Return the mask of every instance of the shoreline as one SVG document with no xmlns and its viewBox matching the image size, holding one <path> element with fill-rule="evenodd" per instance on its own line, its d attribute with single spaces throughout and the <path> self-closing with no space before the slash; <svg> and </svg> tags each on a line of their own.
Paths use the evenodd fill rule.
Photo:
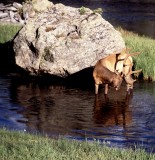
<svg viewBox="0 0 155 160">
<path fill-rule="evenodd" d="M 91 159 L 118 160 L 132 160 L 130 159 L 139 160 L 145 160 L 149 159 L 150 160 L 154 160 L 155 158 L 155 154 L 153 153 L 148 153 L 143 149 L 141 149 L 135 146 L 135 149 L 127 148 L 129 149 L 120 149 L 115 147 L 111 147 L 105 146 L 107 145 L 94 140 L 93 142 L 87 141 L 82 141 L 72 140 L 60 137 L 61 138 L 56 139 L 50 138 L 46 136 L 36 135 L 30 134 L 23 131 L 24 132 L 18 131 L 10 131 L 4 128 L 0 130 L 0 137 L 1 135 L 0 144 L 0 158 L 5 159 L 17 160 L 18 159 L 27 159 L 31 160 L 38 159 L 36 160 L 49 159 L 53 160 L 68 159 L 74 160 L 81 159 L 89 160 Z"/>
</svg>

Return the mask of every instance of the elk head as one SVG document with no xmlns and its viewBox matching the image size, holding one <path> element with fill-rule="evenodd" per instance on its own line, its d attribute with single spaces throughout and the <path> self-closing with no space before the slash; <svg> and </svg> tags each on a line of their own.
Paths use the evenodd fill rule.
<svg viewBox="0 0 155 160">
<path fill-rule="evenodd" d="M 127 59 L 130 57 L 128 56 L 132 56 L 140 54 L 140 52 L 134 52 L 136 53 L 128 54 L 127 54 L 123 62 L 123 72 L 124 78 L 127 84 L 127 91 L 129 91 L 129 89 L 133 89 L 133 84 L 136 80 L 133 79 L 131 75 L 137 73 L 141 72 L 143 70 L 139 69 L 141 70 L 132 71 L 133 63 L 132 64 L 131 60 L 128 60 L 130 62 L 127 62 Z"/>
<path fill-rule="evenodd" d="M 121 73 L 117 73 L 119 72 L 115 71 L 116 75 L 114 79 L 113 77 L 113 85 L 116 90 L 119 90 L 123 80 L 123 74 Z"/>
</svg>

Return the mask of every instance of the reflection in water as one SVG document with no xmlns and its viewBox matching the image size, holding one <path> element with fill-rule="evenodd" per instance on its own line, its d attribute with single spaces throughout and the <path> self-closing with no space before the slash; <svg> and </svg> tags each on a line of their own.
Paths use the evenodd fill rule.
<svg viewBox="0 0 155 160">
<path fill-rule="evenodd" d="M 125 127 L 131 124 L 132 120 L 132 118 L 131 111 L 129 106 L 131 99 L 133 95 L 133 90 L 131 94 L 126 94 L 126 96 L 124 100 L 123 101 L 119 101 L 119 99 L 115 101 L 109 101 L 109 99 L 106 95 L 105 98 L 105 100 L 101 99 L 100 100 L 98 96 L 97 95 L 95 99 L 94 110 L 94 115 L 95 123 L 98 124 L 102 124 L 102 126 L 115 126 L 117 125 Z"/>
<path fill-rule="evenodd" d="M 51 85 L 47 86 L 34 83 L 21 83 L 16 81 L 11 81 L 11 78 L 0 77 L 0 119 L 0 127 L 5 126 L 10 129 L 25 130 L 31 132 L 37 132 L 51 136 L 55 136 L 62 135 L 71 138 L 80 139 L 84 139 L 86 138 L 91 140 L 98 139 L 101 141 L 109 141 L 111 146 L 129 147 L 138 144 L 143 147 L 154 151 L 155 139 L 155 125 L 154 121 L 155 107 L 154 109 L 155 103 L 154 97 L 155 93 L 155 83 L 135 83 L 135 88 L 131 95 L 125 95 L 126 87 L 124 83 L 119 91 L 117 93 L 113 87 L 109 89 L 109 97 L 104 98 L 104 88 L 101 87 L 100 94 L 96 98 L 94 94 L 94 89 L 83 89 L 71 87 L 67 87 L 62 85 Z"/>
<path fill-rule="evenodd" d="M 19 121 L 18 123 L 18 119 L 23 120 L 24 120 L 23 116 L 17 112 L 21 110 L 20 106 L 17 104 L 12 103 L 12 100 L 10 90 L 9 92 L 10 82 L 11 82 L 9 78 L 4 77 L 0 77 L 0 127 L 6 127 L 10 129 L 14 129 L 23 130 L 27 127 L 26 126 L 24 123 L 22 125 Z"/>
<path fill-rule="evenodd" d="M 27 124 L 27 130 L 32 131 L 38 131 L 42 133 L 45 133 L 53 135 L 53 134 L 64 135 L 70 134 L 71 130 L 74 129 L 80 129 L 84 127 L 85 125 L 89 126 L 89 124 L 85 123 L 89 118 L 87 117 L 91 116 L 88 113 L 88 116 L 84 116 L 85 112 L 91 112 L 87 106 L 91 105 L 91 101 L 87 101 L 87 93 L 89 98 L 90 93 L 89 95 L 86 91 L 86 93 L 83 93 L 82 91 L 74 89 L 68 89 L 63 86 L 51 86 L 47 88 L 40 88 L 39 86 L 35 86 L 35 88 L 32 84 L 28 85 L 23 85 L 17 86 L 10 92 L 16 92 L 12 95 L 16 95 L 14 100 L 19 102 L 17 103 L 24 107 L 23 108 L 22 112 L 19 112 L 25 117 L 23 118 L 27 119 L 26 126 Z M 88 123 L 90 123 L 89 120 Z"/>
</svg>

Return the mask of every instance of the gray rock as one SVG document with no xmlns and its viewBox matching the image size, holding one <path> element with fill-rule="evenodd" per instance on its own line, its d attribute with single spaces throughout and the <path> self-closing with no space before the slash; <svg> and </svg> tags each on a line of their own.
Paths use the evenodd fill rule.
<svg viewBox="0 0 155 160">
<path fill-rule="evenodd" d="M 10 21 L 14 23 L 17 22 L 14 17 L 14 15 L 15 15 L 13 11 L 10 11 L 9 13 L 10 17 Z"/>
<path fill-rule="evenodd" d="M 99 59 L 115 52 L 120 52 L 125 45 L 120 33 L 114 29 L 114 28 L 110 23 L 103 19 L 101 15 L 87 8 L 84 8 L 84 12 L 81 12 L 81 8 L 75 8 L 59 4 L 53 5 L 52 3 L 52 7 L 44 11 L 39 13 L 33 17 L 28 19 L 27 23 L 22 29 L 19 33 L 14 40 L 14 50 L 16 54 L 15 58 L 16 64 L 26 70 L 31 72 L 31 74 L 48 73 L 52 75 L 56 75 L 61 77 L 65 77 L 69 75 L 77 72 L 89 67 L 94 66 Z"/>
<path fill-rule="evenodd" d="M 24 25 L 25 21 L 26 20 L 22 20 L 21 15 L 20 17 L 19 13 L 15 13 L 17 14 L 14 14 L 14 19 L 21 24 Z"/>
<path fill-rule="evenodd" d="M 2 3 L 0 3 L 0 7 L 3 7 L 5 5 Z"/>
<path fill-rule="evenodd" d="M 11 4 L 5 5 L 1 3 L 0 6 L 0 10 L 6 10 L 6 8 L 11 7 Z"/>
<path fill-rule="evenodd" d="M 17 8 L 16 8 L 12 6 L 8 7 L 6 7 L 6 10 L 13 11 L 17 11 Z"/>
<path fill-rule="evenodd" d="M 8 16 L 4 18 L 0 18 L 0 22 L 10 22 L 11 18 L 10 20 L 10 16 L 9 18 Z"/>
<path fill-rule="evenodd" d="M 14 7 L 17 9 L 22 9 L 22 5 L 16 2 L 14 2 L 13 4 L 13 8 Z"/>
<path fill-rule="evenodd" d="M 4 18 L 8 16 L 8 13 L 2 13 L 1 11 L 0 16 L 0 18 Z"/>
</svg>

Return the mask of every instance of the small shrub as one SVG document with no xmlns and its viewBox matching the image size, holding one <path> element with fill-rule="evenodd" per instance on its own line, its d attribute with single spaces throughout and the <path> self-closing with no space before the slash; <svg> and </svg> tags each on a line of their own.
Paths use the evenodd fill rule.
<svg viewBox="0 0 155 160">
<path fill-rule="evenodd" d="M 86 12 L 86 8 L 82 6 L 79 10 L 80 14 L 80 15 L 84 15 Z"/>
<path fill-rule="evenodd" d="M 95 13 L 97 13 L 102 15 L 103 11 L 103 9 L 102 8 L 98 8 L 92 11 Z"/>
</svg>

